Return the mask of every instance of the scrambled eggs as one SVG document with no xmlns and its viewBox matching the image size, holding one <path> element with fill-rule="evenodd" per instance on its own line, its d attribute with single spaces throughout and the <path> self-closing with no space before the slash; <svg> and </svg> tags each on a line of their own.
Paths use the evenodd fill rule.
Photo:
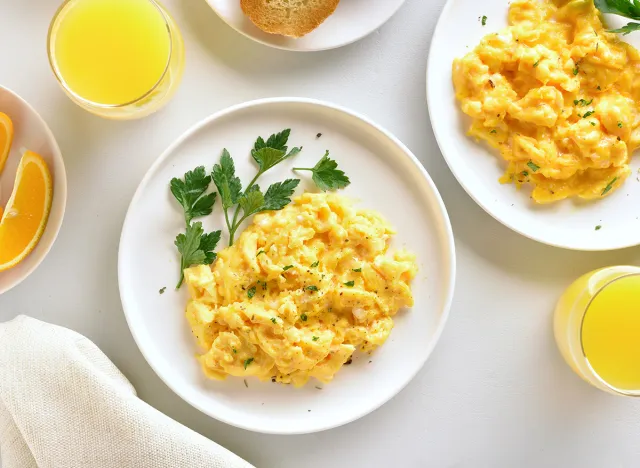
<svg viewBox="0 0 640 468">
<path fill-rule="evenodd" d="M 633 47 L 618 40 L 615 34 L 606 32 L 592 0 L 552 1 L 514 0 L 509 9 L 509 27 L 497 33 L 487 34 L 473 51 L 453 63 L 453 80 L 457 96 L 463 112 L 474 118 L 469 134 L 499 150 L 508 165 L 501 182 L 513 182 L 519 187 L 526 182 L 533 186 L 532 198 L 540 204 L 575 196 L 587 199 L 597 199 L 613 192 L 630 174 L 629 161 L 631 152 L 638 147 L 640 140 L 638 103 L 640 99 L 640 56 Z"/>
<path fill-rule="evenodd" d="M 350 200 L 338 195 L 305 193 L 282 210 L 258 214 L 234 245 L 221 251 L 214 265 L 201 265 L 185 270 L 185 276 L 191 298 L 187 306 L 186 316 L 199 343 L 206 351 L 199 359 L 207 376 L 223 380 L 227 375 L 248 376 L 301 386 L 312 376 L 326 383 L 349 360 L 356 349 L 368 352 L 383 344 L 393 328 L 393 317 L 400 308 L 412 306 L 413 300 L 409 283 L 418 271 L 414 256 L 406 251 L 398 251 L 391 257 L 385 255 L 394 230 L 382 216 L 373 211 L 355 209 Z"/>
</svg>

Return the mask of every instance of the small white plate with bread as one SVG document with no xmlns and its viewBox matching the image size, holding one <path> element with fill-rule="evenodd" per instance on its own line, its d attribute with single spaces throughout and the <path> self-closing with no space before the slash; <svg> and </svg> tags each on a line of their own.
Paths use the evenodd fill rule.
<svg viewBox="0 0 640 468">
<path fill-rule="evenodd" d="M 209 4 L 224 21 L 240 33 L 260 43 L 280 49 L 296 51 L 317 51 L 331 49 L 350 44 L 368 35 L 380 27 L 401 7 L 405 0 L 206 0 Z"/>
</svg>

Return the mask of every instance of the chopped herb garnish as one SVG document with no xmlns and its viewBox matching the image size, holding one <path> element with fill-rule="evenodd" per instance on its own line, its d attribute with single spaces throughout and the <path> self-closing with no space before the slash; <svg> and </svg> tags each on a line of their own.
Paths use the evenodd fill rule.
<svg viewBox="0 0 640 468">
<path fill-rule="evenodd" d="M 523 170 L 521 174 L 525 177 L 527 177 L 529 175 L 528 171 L 525 170 L 524 172 Z"/>
<path fill-rule="evenodd" d="M 319 264 L 319 261 L 317 261 L 313 263 L 309 266 L 312 268 L 316 268 Z"/>
<path fill-rule="evenodd" d="M 485 26 L 487 22 L 487 16 L 482 16 L 481 21 L 482 26 Z"/>
<path fill-rule="evenodd" d="M 494 129 L 489 132 L 492 134 L 494 134 L 498 132 L 496 131 L 498 130 Z"/>
<path fill-rule="evenodd" d="M 311 291 L 318 291 L 318 287 L 314 285 L 309 285 L 304 288 L 304 290 Z"/>
<path fill-rule="evenodd" d="M 602 227 L 601 225 L 597 225 L 595 228 L 596 231 L 600 230 Z"/>
<path fill-rule="evenodd" d="M 355 284 L 355 282 L 353 281 L 347 281 L 349 282 L 345 282 L 344 285 L 349 287 L 353 287 Z"/>
<path fill-rule="evenodd" d="M 283 271 L 286 271 L 294 267 L 292 266 L 294 265 L 288 265 L 283 267 Z"/>
<path fill-rule="evenodd" d="M 248 298 L 251 299 L 255 296 L 256 290 L 256 286 L 252 287 L 247 291 Z"/>
<path fill-rule="evenodd" d="M 622 128 L 623 125 L 621 121 L 620 120 L 617 124 L 618 127 L 621 128 Z"/>
<path fill-rule="evenodd" d="M 317 341 L 318 341 L 319 337 L 317 336 L 313 336 L 312 339 L 314 342 Z"/>
<path fill-rule="evenodd" d="M 308 318 L 308 316 L 304 313 L 300 315 L 301 320 L 306 322 Z"/>
<path fill-rule="evenodd" d="M 618 177 L 614 177 L 605 188 L 602 192 L 601 195 L 602 196 L 609 192 L 612 188 L 613 184 L 617 181 Z"/>
<path fill-rule="evenodd" d="M 577 65 L 576 66 L 573 70 L 573 75 L 575 76 L 579 73 L 579 69 Z"/>
<path fill-rule="evenodd" d="M 527 166 L 534 172 L 536 172 L 540 167 L 531 161 L 529 161 L 528 163 L 527 161 Z"/>
<path fill-rule="evenodd" d="M 356 269 L 352 269 L 353 272 L 361 272 L 362 270 L 362 268 L 358 268 Z"/>
<path fill-rule="evenodd" d="M 599 90 L 601 90 L 601 86 L 599 84 L 596 89 Z"/>
<path fill-rule="evenodd" d="M 271 317 L 271 322 L 275 324 L 276 324 L 277 320 L 274 316 L 272 319 Z"/>
<path fill-rule="evenodd" d="M 164 287 L 159 290 L 159 294 L 164 294 L 165 290 L 166 292 L 166 287 Z"/>
<path fill-rule="evenodd" d="M 585 113 L 582 117 L 582 118 L 586 118 L 594 114 L 594 111 L 589 111 Z"/>
<path fill-rule="evenodd" d="M 536 68 L 539 64 L 540 60 L 536 61 L 533 65 L 533 68 Z"/>
<path fill-rule="evenodd" d="M 596 126 L 596 123 L 592 121 L 589 123 L 593 126 Z"/>
<path fill-rule="evenodd" d="M 574 100 L 574 105 L 579 105 L 582 107 L 584 107 L 590 105 L 593 101 L 593 99 L 587 101 L 584 99 L 580 99 L 578 100 Z"/>
<path fill-rule="evenodd" d="M 259 255 L 267 253 L 263 250 L 260 250 L 256 255 L 256 259 Z"/>
<path fill-rule="evenodd" d="M 254 361 L 254 358 L 252 357 L 247 359 L 244 362 L 244 369 L 246 370 L 249 365 Z"/>
</svg>

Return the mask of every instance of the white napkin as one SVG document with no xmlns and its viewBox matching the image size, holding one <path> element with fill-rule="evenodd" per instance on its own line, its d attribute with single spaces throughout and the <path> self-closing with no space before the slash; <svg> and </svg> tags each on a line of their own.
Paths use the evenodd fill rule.
<svg viewBox="0 0 640 468">
<path fill-rule="evenodd" d="M 135 468 L 178 468 L 183 467 L 246 468 L 252 466 L 220 446 L 174 421 L 137 398 L 133 387 L 114 365 L 90 340 L 70 330 L 22 316 L 0 326 L 0 454 L 3 468 Z"/>
</svg>

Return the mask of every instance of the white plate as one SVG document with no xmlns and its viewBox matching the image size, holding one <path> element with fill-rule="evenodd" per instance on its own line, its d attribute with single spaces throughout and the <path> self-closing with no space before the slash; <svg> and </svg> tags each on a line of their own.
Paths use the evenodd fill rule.
<svg viewBox="0 0 640 468">
<path fill-rule="evenodd" d="M 366 36 L 380 27 L 401 7 L 405 0 L 342 0 L 333 14 L 328 18 L 315 30 L 301 38 L 292 38 L 267 33 L 259 29 L 244 15 L 240 6 L 240 0 L 206 0 L 209 4 L 224 21 L 233 28 L 247 37 L 263 44 L 276 48 L 295 51 L 315 51 L 331 49 L 350 44 Z"/>
<path fill-rule="evenodd" d="M 208 415 L 235 426 L 264 433 L 305 433 L 323 430 L 350 422 L 374 410 L 399 392 L 421 368 L 438 340 L 447 319 L 454 286 L 455 270 L 454 242 L 447 213 L 437 190 L 425 170 L 407 148 L 394 137 L 362 116 L 329 104 L 305 99 L 285 98 L 249 102 L 217 113 L 189 130 L 157 160 L 142 181 L 132 201 L 124 223 L 119 252 L 119 285 L 125 315 L 136 342 L 149 363 L 163 381 L 185 400 Z M 245 185 L 256 171 L 248 151 L 258 135 L 267 135 L 291 127 L 290 145 L 304 146 L 303 152 L 265 175 L 261 186 L 293 176 L 289 169 L 294 165 L 315 164 L 328 148 L 353 182 L 343 193 L 361 199 L 361 206 L 379 210 L 398 230 L 393 247 L 405 246 L 417 254 L 420 271 L 413 284 L 415 308 L 398 313 L 395 327 L 387 343 L 372 355 L 356 357 L 353 364 L 342 369 L 332 383 L 319 390 L 314 382 L 301 389 L 249 379 L 246 389 L 242 379 L 232 378 L 221 382 L 206 379 L 194 356 L 198 350 L 184 314 L 187 297 L 186 287 L 177 292 L 172 288 L 178 277 L 178 259 L 173 240 L 183 228 L 183 217 L 169 190 L 169 180 L 201 164 L 210 169 L 218 160 L 223 147 L 228 148 L 235 160 L 238 173 Z M 214 215 L 203 219 L 205 228 L 211 230 L 223 228 L 223 218 L 218 201 Z M 297 192 L 313 187 L 307 182 Z M 161 296 L 158 289 L 167 286 L 166 292 Z"/>
<path fill-rule="evenodd" d="M 633 158 L 632 166 L 633 174 L 619 190 L 604 199 L 590 203 L 568 200 L 546 206 L 537 206 L 529 200 L 530 191 L 524 187 L 519 191 L 512 185 L 501 185 L 497 180 L 503 173 L 504 167 L 498 154 L 466 135 L 469 119 L 461 113 L 455 99 L 451 70 L 454 58 L 463 56 L 477 45 L 483 36 L 507 26 L 508 1 L 500 0 L 449 0 L 445 6 L 437 25 L 432 40 L 427 70 L 427 91 L 429 112 L 434 132 L 442 153 L 454 175 L 470 196 L 493 217 L 516 232 L 543 243 L 575 250 L 609 250 L 640 244 L 640 183 L 636 180 L 640 157 Z M 624 40 L 639 40 L 640 36 L 632 34 Z M 487 15 L 487 24 L 483 27 L 480 20 L 483 15 Z M 597 225 L 603 226 L 599 231 L 594 230 Z"/>
<path fill-rule="evenodd" d="M 62 223 L 66 204 L 67 189 L 66 174 L 63 159 L 55 139 L 47 125 L 35 110 L 25 101 L 10 90 L 0 86 L 0 111 L 8 115 L 12 120 L 14 128 L 14 138 L 10 154 L 0 179 L 0 206 L 5 206 L 12 192 L 18 165 L 25 148 L 31 150 L 41 155 L 47 163 L 51 172 L 54 184 L 52 206 L 46 229 L 34 251 L 24 260 L 14 268 L 0 273 L 0 294 L 10 290 L 24 280 L 35 270 L 45 257 L 54 243 Z"/>
</svg>

